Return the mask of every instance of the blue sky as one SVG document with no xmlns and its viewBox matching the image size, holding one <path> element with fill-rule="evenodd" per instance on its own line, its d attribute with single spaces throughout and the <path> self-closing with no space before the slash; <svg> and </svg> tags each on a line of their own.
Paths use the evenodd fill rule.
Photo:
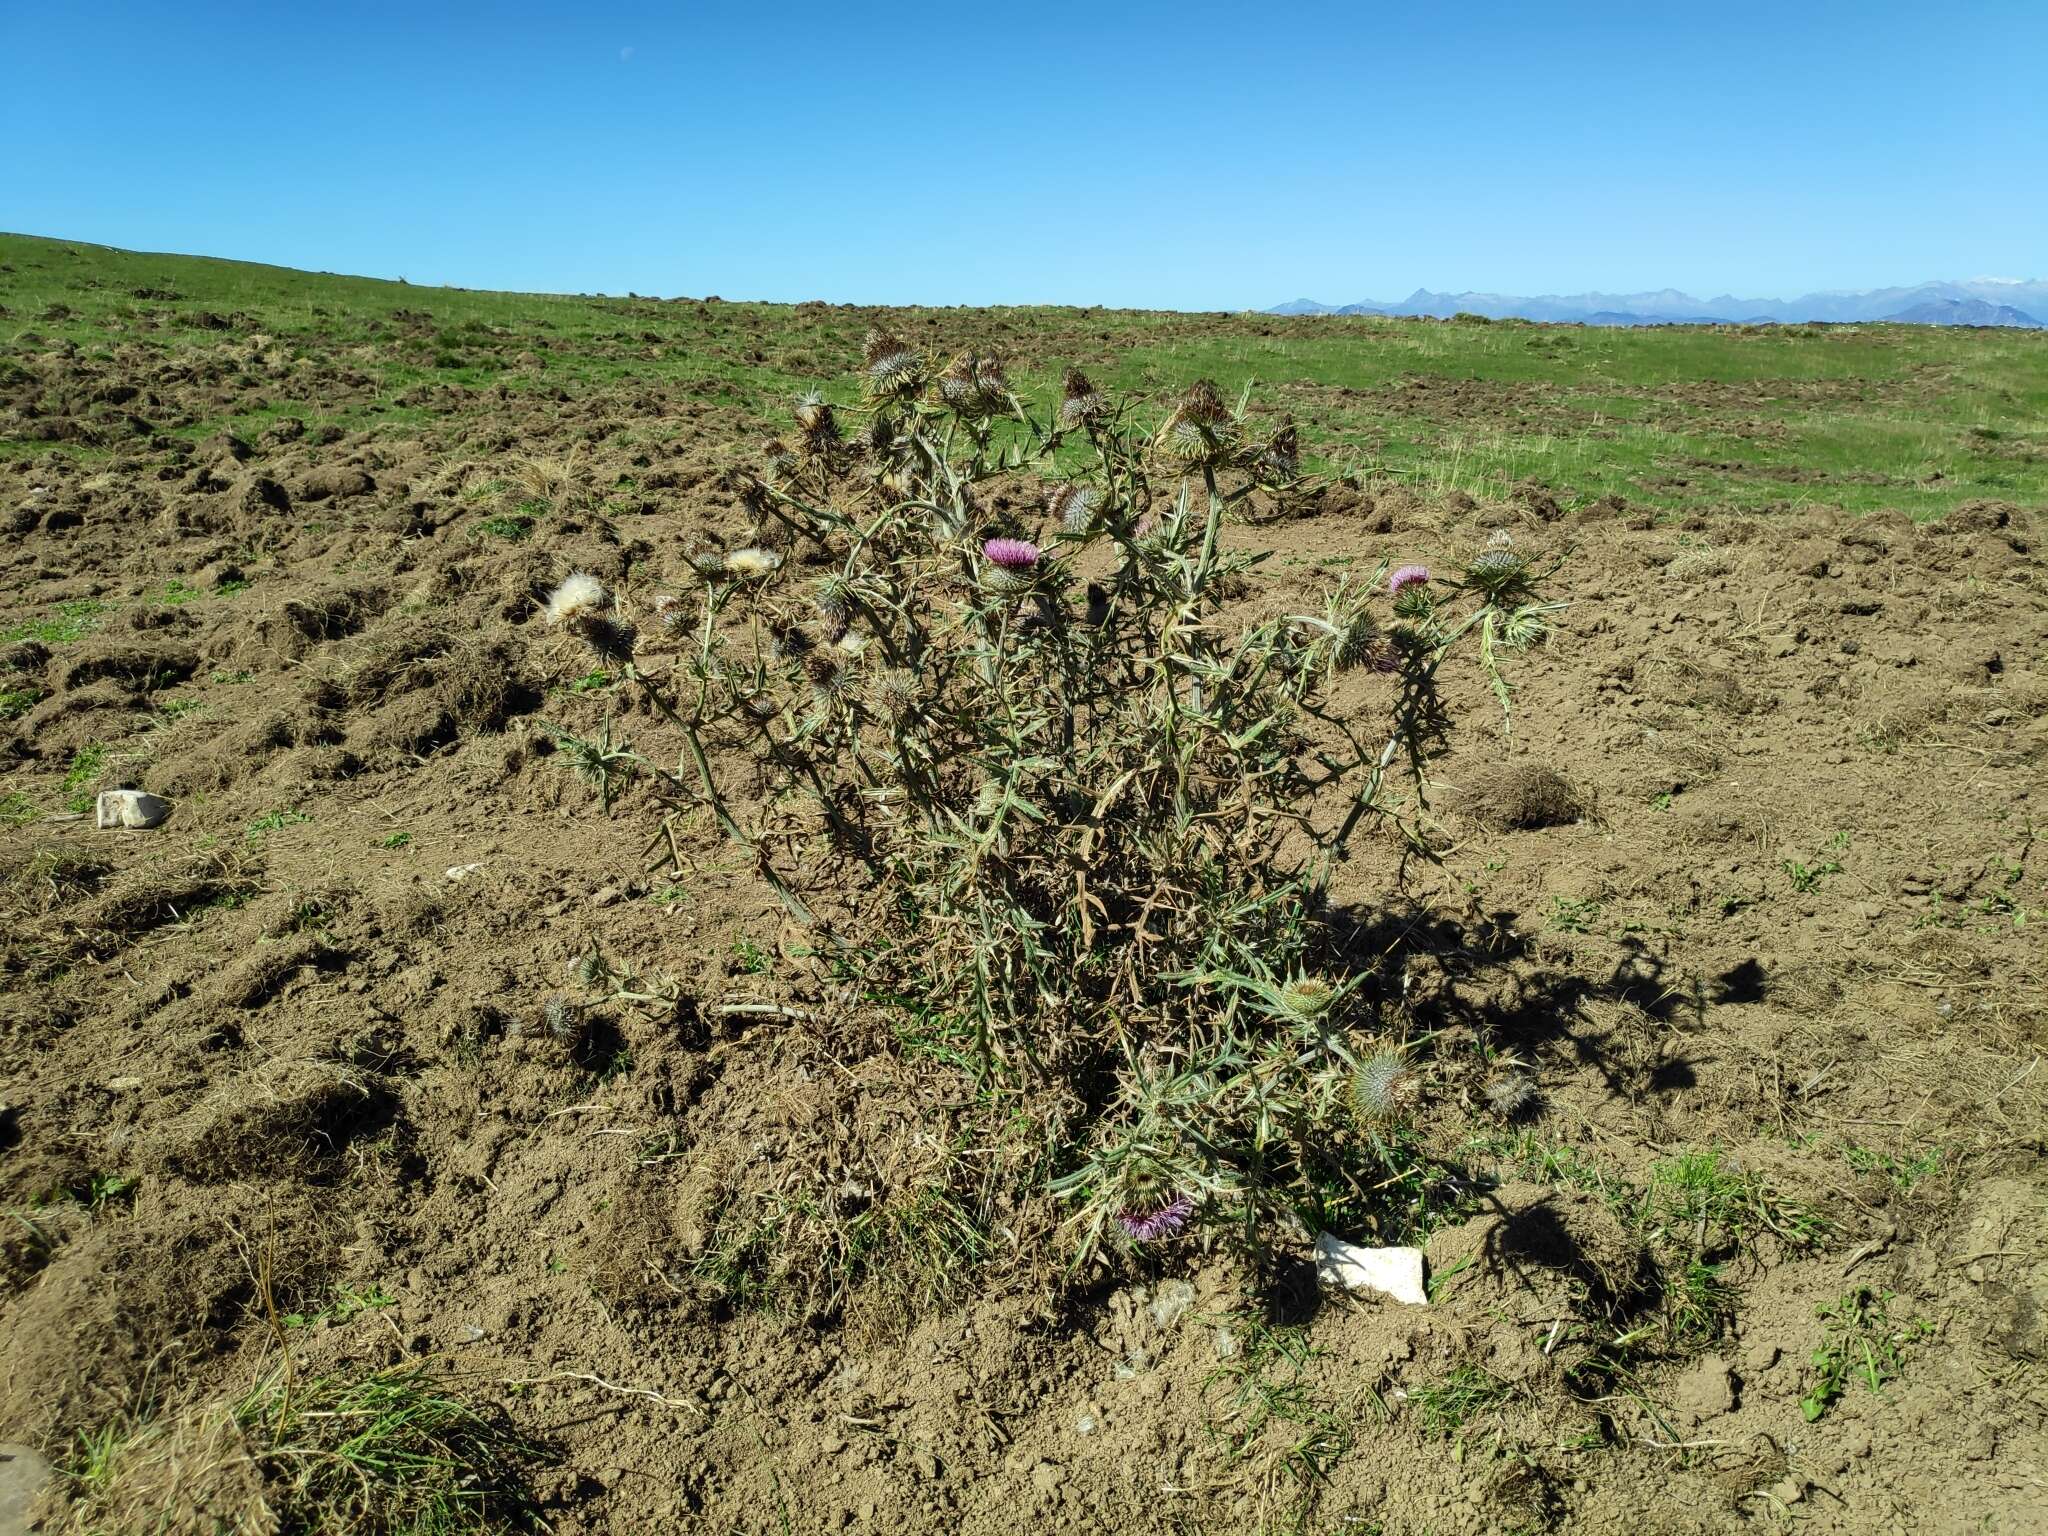
<svg viewBox="0 0 2048 1536">
<path fill-rule="evenodd" d="M 1568 4 L 1249 5 L 725 4 L 144 4 L 0 0 L 0 230 L 476 287 L 872 302 L 1053 302 L 1209 309 L 1403 296 L 1418 286 L 1522 293 L 1671 287 L 1748 297 L 1971 276 L 2048 277 L 2048 3 Z"/>
</svg>

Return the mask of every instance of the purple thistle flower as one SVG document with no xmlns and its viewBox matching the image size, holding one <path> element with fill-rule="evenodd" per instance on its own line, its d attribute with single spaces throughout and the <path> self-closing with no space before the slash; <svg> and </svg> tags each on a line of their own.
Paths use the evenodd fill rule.
<svg viewBox="0 0 2048 1536">
<path fill-rule="evenodd" d="M 992 538 L 984 544 L 983 553 L 990 562 L 1007 571 L 1024 574 L 1034 568 L 1040 557 L 1039 547 L 1028 541 L 1008 538 Z"/>
<path fill-rule="evenodd" d="M 1196 1204 L 1191 1196 L 1181 1195 L 1166 1205 L 1147 1213 L 1138 1213 L 1128 1209 L 1116 1213 L 1116 1221 L 1134 1241 L 1149 1242 L 1173 1235 L 1181 1230 L 1194 1210 Z"/>
<path fill-rule="evenodd" d="M 1389 595 L 1399 596 L 1407 587 L 1427 583 L 1431 578 L 1427 568 L 1418 564 L 1408 564 L 1396 568 L 1392 573 L 1389 580 Z"/>
</svg>

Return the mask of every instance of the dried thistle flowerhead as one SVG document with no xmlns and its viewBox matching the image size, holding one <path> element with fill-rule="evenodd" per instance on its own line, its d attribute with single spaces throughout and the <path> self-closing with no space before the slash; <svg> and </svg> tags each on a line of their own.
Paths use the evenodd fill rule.
<svg viewBox="0 0 2048 1536">
<path fill-rule="evenodd" d="M 1352 1099 L 1354 1110 L 1360 1119 L 1369 1122 L 1382 1122 L 1396 1118 L 1413 1108 L 1420 1098 L 1421 1080 L 1412 1068 L 1403 1050 L 1398 1047 L 1385 1047 L 1366 1055 L 1352 1077 Z"/>
<path fill-rule="evenodd" d="M 686 554 L 685 561 L 701 579 L 708 582 L 724 578 L 727 573 L 727 563 L 724 551 L 707 546 Z"/>
<path fill-rule="evenodd" d="M 935 388 L 940 401 L 964 418 L 981 419 L 1009 410 L 1013 396 L 1004 366 L 996 357 L 968 351 L 957 355 L 938 379 Z"/>
<path fill-rule="evenodd" d="M 780 439 L 770 439 L 762 446 L 763 475 L 769 485 L 779 485 L 788 481 L 796 472 L 799 463 L 796 456 Z"/>
<path fill-rule="evenodd" d="M 1093 487 L 1074 482 L 1066 482 L 1055 487 L 1048 498 L 1047 510 L 1068 537 L 1081 538 L 1092 532 L 1097 525 L 1101 500 L 1100 492 Z"/>
<path fill-rule="evenodd" d="M 918 678 L 916 673 L 906 668 L 890 668 L 883 671 L 876 680 L 875 687 L 877 700 L 892 716 L 901 717 L 914 710 L 918 702 Z"/>
<path fill-rule="evenodd" d="M 725 574 L 733 579 L 745 582 L 761 581 L 779 569 L 783 562 L 782 556 L 774 550 L 755 545 L 728 552 L 724 558 Z"/>
<path fill-rule="evenodd" d="M 610 600 L 603 584 L 596 576 L 577 570 L 560 582 L 547 596 L 543 605 L 544 621 L 551 627 L 563 625 L 583 614 L 600 612 Z"/>
<path fill-rule="evenodd" d="M 893 334 L 877 329 L 869 332 L 866 338 L 861 372 L 863 393 L 872 400 L 913 398 L 923 387 L 928 373 L 928 365 L 924 355 Z"/>
<path fill-rule="evenodd" d="M 637 636 L 631 624 L 605 610 L 610 599 L 602 583 L 587 572 L 574 572 L 549 593 L 543 605 L 544 620 L 551 626 L 559 626 L 585 643 L 599 659 L 609 663 L 631 661 Z"/>
<path fill-rule="evenodd" d="M 582 1008 L 571 997 L 559 992 L 549 993 L 543 1003 L 543 1027 L 549 1037 L 559 1040 L 571 1039 L 577 1033 Z"/>
<path fill-rule="evenodd" d="M 634 625 L 615 615 L 586 612 L 568 621 L 567 629 L 585 644 L 599 661 L 612 665 L 622 665 L 633 659 L 638 637 Z"/>
<path fill-rule="evenodd" d="M 814 650 L 803 658 L 803 666 L 812 690 L 814 701 L 822 707 L 838 698 L 847 689 L 851 670 L 843 653 L 834 648 Z"/>
<path fill-rule="evenodd" d="M 839 443 L 840 431 L 833 408 L 818 391 L 810 390 L 797 397 L 793 410 L 794 419 L 802 434 L 801 449 L 806 453 L 815 455 L 824 452 Z"/>
<path fill-rule="evenodd" d="M 815 648 L 816 640 L 800 625 L 781 623 L 770 623 L 769 630 L 771 652 L 778 660 L 791 661 L 800 660 Z"/>
<path fill-rule="evenodd" d="M 1084 430 L 1099 424 L 1110 414 L 1108 402 L 1078 369 L 1069 367 L 1064 374 L 1063 397 L 1058 414 L 1059 426 L 1065 430 Z"/>
<path fill-rule="evenodd" d="M 845 633 L 853 612 L 851 588 L 843 575 L 835 573 L 818 578 L 812 589 L 813 606 L 827 629 L 829 637 L 835 639 Z"/>
<path fill-rule="evenodd" d="M 1249 455 L 1247 467 L 1261 484 L 1269 486 L 1285 486 L 1299 477 L 1300 461 L 1297 428 L 1290 423 L 1281 428 L 1270 441 L 1255 450 Z"/>
<path fill-rule="evenodd" d="M 1488 1077 L 1482 1085 L 1482 1093 L 1490 1109 L 1501 1118 L 1511 1120 L 1525 1113 L 1534 1106 L 1539 1094 L 1533 1076 L 1518 1064 L 1502 1066 Z"/>
</svg>

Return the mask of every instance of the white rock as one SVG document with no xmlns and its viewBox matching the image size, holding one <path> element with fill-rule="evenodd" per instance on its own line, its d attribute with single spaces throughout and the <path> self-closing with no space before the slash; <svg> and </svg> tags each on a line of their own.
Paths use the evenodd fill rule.
<svg viewBox="0 0 2048 1536">
<path fill-rule="evenodd" d="M 131 789 L 103 791 L 98 797 L 96 823 L 99 829 L 122 828 L 148 829 L 159 825 L 167 816 L 171 808 L 168 801 L 154 795 Z"/>
<path fill-rule="evenodd" d="M 1347 1243 L 1325 1232 L 1317 1236 L 1315 1256 L 1318 1279 L 1324 1287 L 1356 1292 L 1373 1292 L 1404 1304 L 1427 1305 L 1422 1251 L 1411 1247 L 1366 1248 Z"/>
<path fill-rule="evenodd" d="M 445 871 L 445 878 L 451 881 L 457 882 L 465 880 L 472 874 L 483 867 L 481 861 L 464 865 L 448 867 Z"/>
<path fill-rule="evenodd" d="M 1153 1323 L 1161 1329 L 1171 1328 L 1195 1305 L 1197 1294 L 1193 1285 L 1187 1281 L 1175 1279 L 1162 1282 L 1148 1306 Z"/>
<path fill-rule="evenodd" d="M 0 1444 L 0 1536 L 25 1536 L 30 1531 L 29 1516 L 39 1493 L 52 1479 L 52 1469 L 46 1460 L 28 1447 L 14 1444 Z"/>
</svg>

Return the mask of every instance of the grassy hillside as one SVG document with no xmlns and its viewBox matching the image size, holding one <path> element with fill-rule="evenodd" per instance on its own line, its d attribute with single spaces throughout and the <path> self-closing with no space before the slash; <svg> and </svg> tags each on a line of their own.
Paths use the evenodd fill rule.
<svg viewBox="0 0 2048 1536">
<path fill-rule="evenodd" d="M 995 346 L 1039 393 L 1071 362 L 1120 392 L 1161 393 L 1208 375 L 1231 393 L 1252 383 L 1256 410 L 1296 417 L 1324 468 L 1391 475 L 1488 498 L 1531 476 L 1571 499 L 1615 495 L 1665 511 L 1829 505 L 1934 516 L 1975 497 L 2025 502 L 2048 497 L 2048 333 L 1893 326 L 1593 329 L 1521 323 L 1001 308 L 888 311 L 887 324 L 936 348 Z M 0 235 L 0 357 L 70 344 L 88 355 L 217 347 L 225 335 L 267 335 L 297 361 L 346 362 L 368 386 L 340 404 L 316 388 L 224 402 L 219 416 L 147 419 L 152 429 L 193 438 L 286 415 L 353 428 L 378 424 L 403 433 L 421 408 L 402 403 L 423 386 L 581 393 L 656 379 L 773 422 L 790 392 L 842 376 L 879 311 L 848 307 L 486 293 L 317 274 L 222 260 L 136 253 L 26 236 Z M 26 374 L 0 372 L 0 455 L 110 452 L 89 433 L 41 435 L 63 403 L 29 398 Z"/>
</svg>

